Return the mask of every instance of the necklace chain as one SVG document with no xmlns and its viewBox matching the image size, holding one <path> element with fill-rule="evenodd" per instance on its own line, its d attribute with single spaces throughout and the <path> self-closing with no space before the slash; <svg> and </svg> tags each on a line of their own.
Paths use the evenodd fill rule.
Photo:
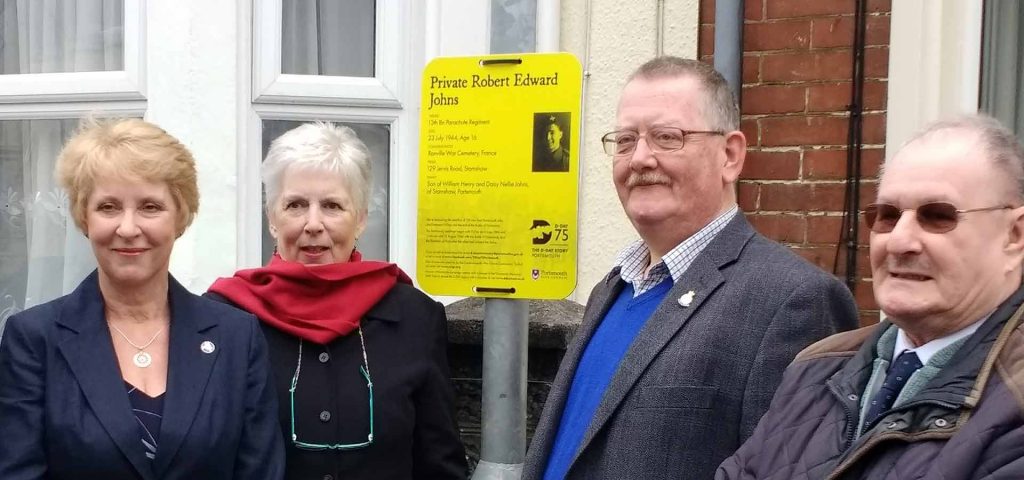
<svg viewBox="0 0 1024 480">
<path fill-rule="evenodd" d="M 301 370 L 303 343 L 301 338 L 299 339 L 298 354 L 298 359 L 296 369 L 293 375 L 292 384 L 292 389 L 296 389 Z M 369 377 L 369 369 L 363 334 L 361 327 L 361 325 L 357 326 L 357 331 L 359 336 L 363 359 L 364 360 L 363 365 Z"/>
<path fill-rule="evenodd" d="M 114 324 L 108 321 L 108 325 L 110 325 L 115 331 L 121 335 L 123 339 L 133 347 L 140 351 L 142 351 L 149 347 L 162 333 L 166 327 L 161 327 L 153 336 L 148 342 L 141 346 L 136 344 L 119 328 Z"/>
</svg>

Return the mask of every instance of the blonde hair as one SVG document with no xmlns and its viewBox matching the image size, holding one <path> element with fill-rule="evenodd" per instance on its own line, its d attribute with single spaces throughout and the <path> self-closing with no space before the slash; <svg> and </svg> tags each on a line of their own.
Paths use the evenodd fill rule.
<svg viewBox="0 0 1024 480">
<path fill-rule="evenodd" d="M 198 212 L 199 198 L 195 161 L 189 150 L 173 136 L 154 124 L 138 119 L 102 119 L 87 118 L 81 123 L 73 136 L 67 141 L 58 157 L 56 168 L 56 178 L 68 194 L 72 217 L 76 225 L 84 234 L 87 230 L 86 221 L 87 203 L 98 179 L 105 177 L 126 178 L 166 184 L 177 208 L 176 226 L 179 237 L 191 223 Z"/>
</svg>

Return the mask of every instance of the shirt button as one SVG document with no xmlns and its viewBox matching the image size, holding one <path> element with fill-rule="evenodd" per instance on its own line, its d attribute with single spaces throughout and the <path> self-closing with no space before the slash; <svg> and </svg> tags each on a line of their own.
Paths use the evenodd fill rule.
<svg viewBox="0 0 1024 480">
<path fill-rule="evenodd" d="M 329 421 L 331 417 L 331 413 L 325 410 L 326 411 L 322 411 L 319 415 L 319 419 L 323 422 L 327 422 Z"/>
<path fill-rule="evenodd" d="M 326 352 L 322 352 L 324 353 L 320 353 L 318 358 L 321 363 L 327 363 L 330 359 L 330 355 Z"/>
</svg>

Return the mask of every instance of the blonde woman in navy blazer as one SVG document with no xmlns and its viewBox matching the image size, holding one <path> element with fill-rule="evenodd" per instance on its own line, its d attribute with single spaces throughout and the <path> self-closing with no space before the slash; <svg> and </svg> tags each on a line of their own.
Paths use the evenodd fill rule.
<svg viewBox="0 0 1024 480">
<path fill-rule="evenodd" d="M 280 479 L 283 474 L 283 445 L 276 419 L 277 405 L 269 379 L 266 344 L 254 316 L 191 294 L 167 273 L 173 243 L 191 222 L 199 208 L 194 159 L 185 147 L 159 127 L 138 119 L 118 121 L 88 122 L 64 147 L 57 164 L 58 177 L 67 192 L 74 223 L 91 241 L 98 266 L 71 294 L 16 314 L 8 320 L 0 346 L 0 478 L 7 480 L 50 479 Z"/>
</svg>

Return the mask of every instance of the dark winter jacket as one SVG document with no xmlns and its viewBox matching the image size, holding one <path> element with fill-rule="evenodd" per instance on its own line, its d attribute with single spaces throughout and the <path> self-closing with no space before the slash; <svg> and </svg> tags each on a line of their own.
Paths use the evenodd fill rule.
<svg viewBox="0 0 1024 480">
<path fill-rule="evenodd" d="M 279 418 L 286 445 L 286 479 L 385 480 L 445 480 L 466 478 L 466 461 L 455 418 L 454 400 L 446 356 L 447 324 L 443 306 L 413 287 L 399 282 L 364 316 L 361 323 L 373 387 L 373 443 L 365 448 L 315 451 L 297 448 L 291 438 L 292 420 L 290 386 L 298 365 L 299 339 L 263 322 L 263 329 L 269 348 L 270 365 L 280 408 Z M 300 378 L 294 394 L 294 415 L 295 431 L 299 441 L 322 444 L 356 444 L 366 441 L 370 426 L 367 380 L 360 372 L 363 356 L 359 335 L 354 332 L 323 345 L 303 341 Z M 227 302 L 221 295 L 207 293 L 208 297 Z"/>
<path fill-rule="evenodd" d="M 1006 300 L 956 352 L 950 361 L 915 397 L 889 411 L 857 437 L 860 397 L 870 377 L 879 337 L 890 326 L 888 322 L 833 336 L 805 349 L 787 370 L 771 406 L 747 442 L 719 467 L 715 479 L 804 480 L 829 479 L 930 479 L 945 480 L 976 479 L 1024 479 L 1024 334 L 1021 327 L 1024 287 Z"/>
</svg>

